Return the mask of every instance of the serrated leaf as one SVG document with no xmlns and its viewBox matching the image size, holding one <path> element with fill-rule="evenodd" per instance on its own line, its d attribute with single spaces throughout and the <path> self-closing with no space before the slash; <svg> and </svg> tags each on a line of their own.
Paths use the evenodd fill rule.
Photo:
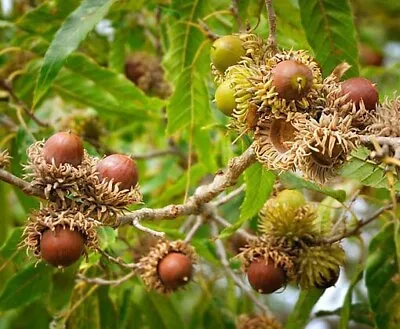
<svg viewBox="0 0 400 329">
<path fill-rule="evenodd" d="M 32 302 L 45 295 L 50 291 L 51 285 L 51 274 L 53 269 L 41 262 L 38 266 L 32 265 L 26 268 L 15 275 L 6 283 L 5 287 L 0 295 L 0 310 L 4 311 L 23 306 Z"/>
<path fill-rule="evenodd" d="M 288 188 L 299 189 L 304 188 L 318 192 L 331 197 L 341 202 L 345 201 L 346 197 L 346 192 L 343 190 L 336 190 L 329 188 L 321 187 L 309 181 L 307 181 L 294 174 L 290 172 L 285 172 L 279 175 L 280 181 Z"/>
<path fill-rule="evenodd" d="M 200 127 L 206 124 L 210 117 L 211 110 L 210 110 L 208 90 L 206 83 L 206 77 L 197 71 L 196 68 L 191 66 L 184 70 L 179 76 L 177 80 L 174 92 L 167 107 L 168 122 L 167 127 L 167 133 L 171 135 L 189 125 L 193 126 L 195 124 Z"/>
<path fill-rule="evenodd" d="M 347 62 L 352 66 L 347 73 L 352 76 L 359 76 L 358 59 L 358 52 L 356 36 L 351 9 L 348 0 L 299 0 L 300 11 L 302 24 L 306 34 L 307 39 L 314 51 L 315 56 L 322 68 L 325 76 L 330 74 L 333 69 L 339 64 L 343 62 Z"/>
<path fill-rule="evenodd" d="M 351 160 L 344 165 L 340 171 L 340 175 L 343 177 L 356 180 L 364 185 L 371 186 L 375 188 L 389 188 L 388 181 L 383 168 L 372 162 L 368 158 L 370 152 L 367 148 L 361 147 L 352 152 L 352 156 Z M 394 186 L 395 190 L 400 191 L 400 182 L 397 181 Z"/>
<path fill-rule="evenodd" d="M 378 329 L 396 329 L 400 327 L 400 289 L 399 266 L 396 251 L 396 240 L 400 240 L 400 232 L 395 230 L 395 224 L 389 223 L 375 236 L 369 245 L 365 279 L 368 292 L 368 296 L 371 308 L 374 314 L 376 325 Z"/>
<path fill-rule="evenodd" d="M 247 220 L 251 218 L 257 214 L 273 190 L 273 186 L 275 181 L 275 175 L 271 172 L 267 170 L 259 163 L 255 163 L 248 168 L 244 173 L 244 175 L 246 186 L 245 198 L 241 207 L 240 220 Z"/>
<path fill-rule="evenodd" d="M 294 329 L 305 328 L 306 324 L 308 323 L 310 314 L 314 306 L 317 302 L 324 292 L 324 290 L 322 289 L 313 288 L 313 289 L 301 291 L 295 306 L 293 310 L 289 316 L 284 329 Z"/>
<path fill-rule="evenodd" d="M 34 107 L 47 91 L 61 69 L 68 56 L 78 47 L 80 43 L 93 28 L 106 14 L 114 1 L 112 0 L 84 0 L 80 6 L 68 17 L 56 34 L 45 55 L 43 64 L 39 74 L 34 93 L 33 107 Z"/>
<path fill-rule="evenodd" d="M 362 279 L 363 273 L 363 265 L 360 265 L 352 279 L 344 300 L 342 310 L 341 308 L 340 317 L 339 328 L 342 329 L 347 329 L 349 325 L 349 322 L 351 318 L 352 299 L 353 291 L 358 282 Z"/>
<path fill-rule="evenodd" d="M 168 39 L 168 48 L 163 60 L 164 65 L 167 77 L 170 81 L 175 82 L 178 78 L 183 70 L 191 66 L 195 58 L 197 52 L 205 37 L 199 29 L 189 24 L 190 22 L 197 23 L 197 19 L 201 19 L 206 15 L 214 10 L 210 5 L 217 2 L 208 0 L 201 1 L 197 0 L 192 0 L 184 1 L 174 0 L 170 8 L 174 15 L 169 15 L 166 24 Z"/>
</svg>

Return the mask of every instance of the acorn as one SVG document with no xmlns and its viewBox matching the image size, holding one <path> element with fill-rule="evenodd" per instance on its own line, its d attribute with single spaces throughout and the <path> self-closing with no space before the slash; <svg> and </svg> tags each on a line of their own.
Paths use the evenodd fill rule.
<svg viewBox="0 0 400 329">
<path fill-rule="evenodd" d="M 277 92 L 280 97 L 290 101 L 293 100 L 298 100 L 305 96 L 310 90 L 312 86 L 313 82 L 313 73 L 311 69 L 306 65 L 302 63 L 298 62 L 294 60 L 285 60 L 278 63 L 272 70 L 272 82 Z"/>
<path fill-rule="evenodd" d="M 227 68 L 238 63 L 243 55 L 244 57 L 246 52 L 243 46 L 243 41 L 239 37 L 231 35 L 227 35 L 215 40 L 211 48 L 211 60 L 213 64 L 220 72 L 224 72 Z"/>
<path fill-rule="evenodd" d="M 275 264 L 270 258 L 268 259 L 262 258 L 264 259 L 257 259 L 252 262 L 248 268 L 247 271 L 248 280 L 253 289 L 262 294 L 269 294 L 274 292 L 279 289 L 285 284 L 286 280 L 286 276 L 284 270 L 280 267 L 275 266 Z"/>
<path fill-rule="evenodd" d="M 360 106 L 361 99 L 363 102 L 366 110 L 370 111 L 375 109 L 379 101 L 379 95 L 377 90 L 374 84 L 369 80 L 362 77 L 354 77 L 356 78 L 351 78 L 341 83 L 341 94 L 346 95 L 351 102 L 352 100 L 358 109 Z"/>
<path fill-rule="evenodd" d="M 226 80 L 220 84 L 216 90 L 215 95 L 216 107 L 223 113 L 227 116 L 231 116 L 233 111 L 234 110 L 236 106 L 235 95 L 235 91 L 230 80 Z"/>
<path fill-rule="evenodd" d="M 113 183 L 120 183 L 120 189 L 130 189 L 131 187 L 135 187 L 138 181 L 138 173 L 136 165 L 133 159 L 125 155 L 119 154 L 113 154 L 99 161 L 96 167 L 100 181 L 113 181 Z"/>
<path fill-rule="evenodd" d="M 172 289 L 176 289 L 188 283 L 192 276 L 192 263 L 191 259 L 187 256 L 181 253 L 176 252 L 172 252 L 160 261 L 158 265 L 158 274 L 161 281 L 166 288 Z"/>
<path fill-rule="evenodd" d="M 56 267 L 66 267 L 71 265 L 78 261 L 84 251 L 85 242 L 81 233 L 75 230 L 71 230 L 67 227 L 63 227 L 62 225 L 58 225 L 53 230 L 49 229 L 44 232 L 40 241 L 40 252 L 43 259 L 50 264 Z"/>
<path fill-rule="evenodd" d="M 51 136 L 45 143 L 42 150 L 44 159 L 47 164 L 52 164 L 54 160 L 55 166 L 59 166 L 66 163 L 76 167 L 80 165 L 84 157 L 84 150 L 82 140 L 76 135 L 72 133 L 68 132 L 60 132 Z"/>
</svg>

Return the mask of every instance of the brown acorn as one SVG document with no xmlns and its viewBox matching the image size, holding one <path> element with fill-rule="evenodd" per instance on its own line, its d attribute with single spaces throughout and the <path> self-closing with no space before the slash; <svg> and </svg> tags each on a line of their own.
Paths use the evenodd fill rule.
<svg viewBox="0 0 400 329">
<path fill-rule="evenodd" d="M 249 282 L 253 289 L 260 293 L 265 294 L 269 294 L 274 292 L 279 289 L 285 284 L 286 280 L 286 276 L 284 270 L 281 268 L 276 266 L 272 259 L 263 259 L 255 259 L 250 265 L 247 270 L 247 274 Z"/>
<path fill-rule="evenodd" d="M 109 181 L 113 180 L 114 183 L 120 183 L 120 189 L 129 189 L 137 184 L 138 180 L 138 173 L 136 165 L 133 159 L 127 156 L 119 154 L 113 154 L 99 161 L 96 168 L 99 175 L 100 182 L 104 180 Z"/>
<path fill-rule="evenodd" d="M 188 283 L 192 275 L 192 263 L 191 259 L 187 256 L 181 253 L 176 252 L 172 252 L 160 261 L 158 265 L 158 274 L 161 281 L 166 288 L 172 289 L 176 289 Z"/>
<path fill-rule="evenodd" d="M 82 140 L 76 135 L 72 133 L 68 132 L 59 132 L 50 137 L 45 143 L 43 147 L 43 156 L 46 163 L 50 164 L 54 163 L 57 167 L 63 164 L 67 163 L 75 167 L 81 164 L 84 157 L 84 150 Z"/>
<path fill-rule="evenodd" d="M 370 111 L 376 108 L 376 106 L 379 101 L 379 95 L 377 90 L 374 84 L 369 80 L 362 77 L 356 77 L 346 80 L 341 83 L 341 91 L 342 95 L 346 95 L 350 101 L 353 101 L 357 108 L 357 110 L 360 106 L 361 99 L 363 101 L 365 106 L 366 110 Z"/>
<path fill-rule="evenodd" d="M 49 229 L 44 232 L 40 241 L 40 252 L 43 259 L 50 264 L 56 267 L 67 267 L 79 260 L 84 251 L 84 247 L 85 245 L 83 236 L 80 232 L 58 225 L 53 230 Z"/>
<path fill-rule="evenodd" d="M 313 82 L 313 73 L 311 69 L 306 65 L 302 63 L 297 62 L 294 60 L 286 60 L 278 63 L 272 70 L 272 80 L 278 94 L 282 98 L 289 100 L 298 100 L 305 96 L 310 90 L 312 86 Z"/>
</svg>

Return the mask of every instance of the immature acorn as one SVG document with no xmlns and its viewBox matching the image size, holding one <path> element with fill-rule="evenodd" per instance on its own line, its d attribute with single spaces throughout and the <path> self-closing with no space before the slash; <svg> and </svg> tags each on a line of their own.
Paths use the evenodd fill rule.
<svg viewBox="0 0 400 329">
<path fill-rule="evenodd" d="M 211 60 L 213 64 L 220 72 L 224 72 L 227 68 L 238 63 L 243 55 L 247 54 L 243 46 L 243 41 L 239 37 L 231 35 L 227 35 L 215 40 L 211 48 Z"/>
<path fill-rule="evenodd" d="M 75 230 L 70 230 L 69 228 L 59 225 L 53 230 L 49 229 L 44 232 L 40 241 L 40 252 L 43 259 L 50 264 L 56 267 L 66 267 L 71 265 L 78 261 L 84 251 L 84 245 L 85 247 L 84 239 L 81 233 Z"/>
<path fill-rule="evenodd" d="M 68 132 L 60 132 L 51 136 L 45 143 L 42 150 L 44 159 L 46 163 L 50 164 L 54 163 L 57 167 L 63 164 L 69 164 L 75 167 L 79 166 L 81 164 L 84 157 L 84 150 L 82 140 L 76 135 L 72 133 Z"/>
<path fill-rule="evenodd" d="M 232 81 L 230 80 L 226 80 L 220 84 L 216 90 L 215 94 L 215 98 L 216 106 L 219 110 L 227 116 L 231 116 L 236 106 L 235 95 L 235 90 L 232 85 Z"/>
<path fill-rule="evenodd" d="M 354 102 L 357 108 L 361 107 L 360 106 L 360 102 L 363 101 L 366 110 L 370 111 L 375 109 L 379 101 L 379 95 L 377 90 L 374 84 L 369 80 L 362 77 L 354 77 L 356 78 L 351 78 L 341 83 L 341 89 L 342 95 L 347 95 L 348 99 Z"/>
<path fill-rule="evenodd" d="M 272 259 L 261 258 L 253 260 L 247 270 L 247 274 L 249 282 L 253 289 L 262 294 L 269 294 L 274 292 L 282 287 L 286 282 L 286 276 L 284 271 L 280 266 L 276 266 Z"/>
<path fill-rule="evenodd" d="M 117 154 L 113 154 L 99 161 L 96 167 L 97 172 L 99 173 L 99 177 L 100 181 L 104 180 L 109 181 L 113 180 L 114 184 L 120 183 L 120 190 L 132 188 L 130 187 L 135 187 L 138 181 L 138 173 L 136 165 L 133 159 L 125 155 Z"/>
</svg>

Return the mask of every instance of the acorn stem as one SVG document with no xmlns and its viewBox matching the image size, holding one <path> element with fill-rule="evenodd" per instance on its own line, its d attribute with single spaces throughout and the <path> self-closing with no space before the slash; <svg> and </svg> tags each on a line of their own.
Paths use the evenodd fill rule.
<svg viewBox="0 0 400 329">
<path fill-rule="evenodd" d="M 271 50 L 275 53 L 277 52 L 277 42 L 276 33 L 277 35 L 276 16 L 275 11 L 273 7 L 273 0 L 265 0 L 265 2 L 268 14 L 269 28 L 268 44 Z"/>
</svg>

